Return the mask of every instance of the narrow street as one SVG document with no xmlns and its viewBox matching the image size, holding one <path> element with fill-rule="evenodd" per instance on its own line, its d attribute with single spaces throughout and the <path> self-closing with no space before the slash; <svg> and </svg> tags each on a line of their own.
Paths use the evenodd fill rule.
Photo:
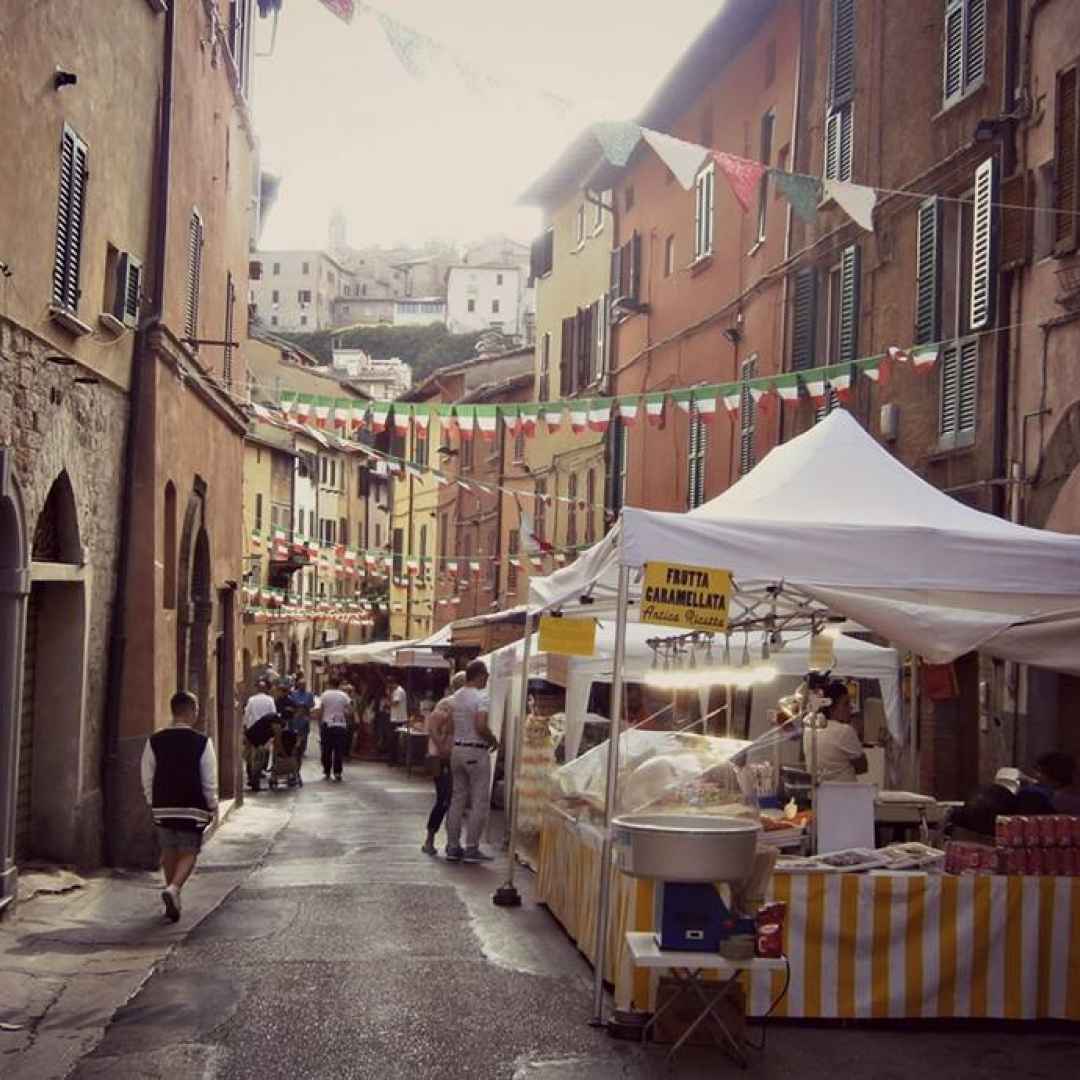
<svg viewBox="0 0 1080 1080">
<path fill-rule="evenodd" d="M 530 874 L 521 874 L 526 903 L 519 911 L 500 910 L 490 902 L 504 866 L 453 865 L 419 853 L 431 787 L 426 779 L 380 765 L 352 763 L 341 785 L 326 784 L 310 754 L 302 791 L 260 793 L 232 815 L 207 846 L 199 870 L 185 894 L 185 917 L 176 929 L 159 919 L 154 883 L 147 874 L 123 907 L 35 937 L 24 948 L 43 969 L 82 948 L 111 969 L 140 946 L 173 942 L 154 969 L 128 972 L 130 1000 L 115 1013 L 96 1049 L 65 1074 L 84 1080 L 168 1077 L 460 1078 L 554 1080 L 713 1076 L 736 1069 L 710 1050 L 690 1049 L 668 1070 L 665 1046 L 642 1049 L 590 1029 L 591 970 L 547 913 L 530 899 Z M 764 1055 L 753 1053 L 750 1066 L 757 1077 L 834 1076 L 909 1077 L 918 1066 L 959 1078 L 1004 1075 L 1053 1078 L 1080 1070 L 1080 1038 L 1052 1030 L 951 1029 L 915 1037 L 911 1028 L 773 1027 Z M 32 1048 L 5 1054 L 3 1074 L 12 1080 L 53 1075 Z M 85 1014 L 51 1018 L 73 1034 L 94 1011 L 86 999 Z M 48 1015 L 35 1031 L 39 1044 L 48 1036 Z"/>
</svg>

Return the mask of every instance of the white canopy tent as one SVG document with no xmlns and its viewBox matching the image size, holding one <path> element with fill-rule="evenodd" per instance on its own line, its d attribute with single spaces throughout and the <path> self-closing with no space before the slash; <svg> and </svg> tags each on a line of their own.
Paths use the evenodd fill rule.
<svg viewBox="0 0 1080 1080">
<path fill-rule="evenodd" d="M 597 627 L 596 655 L 588 658 L 553 657 L 539 651 L 538 635 L 533 635 L 530 651 L 529 678 L 542 678 L 566 688 L 566 761 L 577 757 L 592 683 L 612 683 L 615 648 L 615 624 L 609 620 L 600 620 Z M 898 741 L 902 741 L 902 712 L 899 681 L 899 655 L 894 651 L 841 634 L 834 642 L 835 663 L 832 670 L 838 675 L 879 680 L 889 730 Z M 523 638 L 485 657 L 490 671 L 490 721 L 497 734 L 502 730 L 508 702 L 516 703 L 520 697 L 520 682 L 525 644 Z M 676 633 L 661 627 L 634 623 L 627 627 L 623 674 L 627 681 L 645 681 L 651 669 L 653 653 L 646 641 Z M 770 659 L 780 675 L 804 676 L 809 666 L 809 635 L 783 634 L 781 646 L 774 646 Z M 749 644 L 754 655 L 760 654 L 762 635 L 751 635 Z"/>
<path fill-rule="evenodd" d="M 451 626 L 447 625 L 426 638 L 396 641 L 379 641 L 344 645 L 312 650 L 310 654 L 312 658 L 337 663 L 365 664 L 370 663 L 392 666 L 396 663 L 396 655 L 399 650 L 429 650 L 436 647 L 449 645 L 451 637 Z"/>
<path fill-rule="evenodd" d="M 625 507 L 620 522 L 607 538 L 565 569 L 529 582 L 532 609 L 574 604 L 582 595 L 590 595 L 597 610 L 615 606 L 619 566 L 635 570 L 648 561 L 669 561 L 675 551 L 681 564 L 729 568 L 742 591 L 780 581 L 932 662 L 944 663 L 972 650 L 1080 674 L 1080 537 L 1028 528 L 970 508 L 922 480 L 873 439 L 846 411 L 836 410 L 809 431 L 774 449 L 746 476 L 721 495 L 686 515 Z M 635 604 L 638 590 L 631 584 L 629 603 Z"/>
</svg>

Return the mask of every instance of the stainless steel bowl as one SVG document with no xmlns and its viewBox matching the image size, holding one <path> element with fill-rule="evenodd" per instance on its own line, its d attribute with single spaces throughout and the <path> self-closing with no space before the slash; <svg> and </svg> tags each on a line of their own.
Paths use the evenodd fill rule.
<svg viewBox="0 0 1080 1080">
<path fill-rule="evenodd" d="M 699 815 L 630 814 L 615 818 L 612 823 L 614 849 L 618 868 L 630 876 L 676 882 L 734 882 L 748 878 L 752 870 L 760 824 L 737 818 Z"/>
</svg>

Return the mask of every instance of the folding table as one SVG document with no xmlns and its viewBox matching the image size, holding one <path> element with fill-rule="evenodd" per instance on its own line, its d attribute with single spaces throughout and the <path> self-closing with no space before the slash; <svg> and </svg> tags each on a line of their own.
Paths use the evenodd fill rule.
<svg viewBox="0 0 1080 1080">
<path fill-rule="evenodd" d="M 627 932 L 626 941 L 634 966 L 669 970 L 679 983 L 679 991 L 657 1009 L 642 1029 L 642 1042 L 661 1015 L 685 994 L 694 994 L 702 1006 L 700 1013 L 669 1051 L 669 1059 L 682 1047 L 698 1026 L 710 1017 L 724 1037 L 717 1042 L 729 1051 L 738 1063 L 745 1068 L 747 1061 L 741 1042 L 731 1033 L 715 1008 L 742 971 L 783 971 L 787 964 L 786 958 L 730 960 L 717 953 L 659 949 L 654 932 Z M 714 970 L 721 977 L 716 980 L 705 980 L 703 973 Z"/>
</svg>

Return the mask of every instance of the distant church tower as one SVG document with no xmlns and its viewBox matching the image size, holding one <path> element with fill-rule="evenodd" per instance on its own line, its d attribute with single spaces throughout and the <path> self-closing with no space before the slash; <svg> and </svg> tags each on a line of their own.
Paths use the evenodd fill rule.
<svg viewBox="0 0 1080 1080">
<path fill-rule="evenodd" d="M 347 247 L 347 233 L 348 223 L 343 209 L 339 206 L 335 208 L 330 217 L 328 238 L 330 251 L 344 251 Z"/>
</svg>

